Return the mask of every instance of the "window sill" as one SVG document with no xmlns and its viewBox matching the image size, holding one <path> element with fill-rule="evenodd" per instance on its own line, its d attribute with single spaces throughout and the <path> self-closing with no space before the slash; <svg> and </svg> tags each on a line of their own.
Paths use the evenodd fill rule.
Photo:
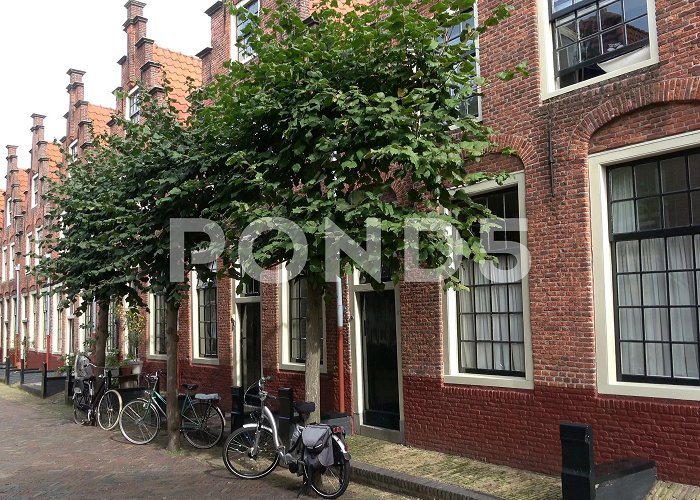
<svg viewBox="0 0 700 500">
<path fill-rule="evenodd" d="M 299 363 L 279 363 L 279 369 L 281 370 L 301 372 L 305 372 L 305 364 Z M 327 373 L 327 369 L 325 364 L 320 365 L 320 373 L 325 374 Z"/>
<path fill-rule="evenodd" d="M 167 354 L 148 354 L 147 356 L 147 360 L 150 360 L 163 361 L 167 360 Z"/>
<path fill-rule="evenodd" d="M 444 375 L 444 380 L 445 384 L 469 385 L 477 386 L 494 387 L 514 389 L 521 389 L 530 390 L 534 389 L 534 384 L 532 380 L 528 380 L 524 378 L 518 377 L 471 374 L 464 374 L 461 373 L 457 374 Z"/>
<path fill-rule="evenodd" d="M 620 76 L 641 69 L 654 65 L 658 63 L 658 59 L 652 56 L 651 58 L 614 71 L 559 89 L 543 92 L 542 101 L 546 101 L 550 99 L 576 91 Z"/>
<path fill-rule="evenodd" d="M 616 382 L 599 382 L 598 393 L 608 395 L 638 397 L 662 399 L 672 399 L 692 401 L 700 401 L 700 386 L 684 386 L 664 384 L 635 383 L 631 382 Z"/>
<path fill-rule="evenodd" d="M 193 357 L 192 360 L 192 364 L 211 365 L 219 365 L 219 358 L 205 358 Z"/>
</svg>

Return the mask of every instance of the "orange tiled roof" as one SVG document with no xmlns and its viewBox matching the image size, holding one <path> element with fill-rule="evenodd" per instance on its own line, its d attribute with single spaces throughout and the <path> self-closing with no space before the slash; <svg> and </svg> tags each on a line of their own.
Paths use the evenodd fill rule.
<svg viewBox="0 0 700 500">
<path fill-rule="evenodd" d="M 88 107 L 88 116 L 91 121 L 92 119 L 93 128 L 95 135 L 98 135 L 109 131 L 107 124 L 112 118 L 112 116 L 115 112 L 113 109 L 97 105 L 89 104 Z"/>
<path fill-rule="evenodd" d="M 170 82 L 172 88 L 171 97 L 175 102 L 175 106 L 180 113 L 186 113 L 188 108 L 186 99 L 189 92 L 188 78 L 191 78 L 195 87 L 201 86 L 201 59 L 190 56 L 154 45 L 153 52 L 153 57 L 155 61 L 161 64 L 166 77 Z"/>
<path fill-rule="evenodd" d="M 63 161 L 63 156 L 60 148 L 57 144 L 53 143 L 49 143 L 47 146 L 47 156 L 49 159 L 48 176 L 56 180 L 58 178 L 57 173 L 59 166 Z"/>
</svg>

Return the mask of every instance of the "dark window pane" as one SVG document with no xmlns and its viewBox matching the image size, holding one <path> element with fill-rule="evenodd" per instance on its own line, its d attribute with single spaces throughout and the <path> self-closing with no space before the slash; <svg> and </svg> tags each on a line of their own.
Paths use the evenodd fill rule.
<svg viewBox="0 0 700 500">
<path fill-rule="evenodd" d="M 638 42 L 648 41 L 649 35 L 648 18 L 646 15 L 631 22 L 626 25 L 627 40 L 627 44 L 631 45 Z"/>
<path fill-rule="evenodd" d="M 594 58 L 600 55 L 601 51 L 600 37 L 601 36 L 597 35 L 590 38 L 583 40 L 580 45 L 581 60 L 584 61 Z"/>
<path fill-rule="evenodd" d="M 628 20 L 635 18 L 641 15 L 646 14 L 647 10 L 646 0 L 625 0 L 624 3 L 625 19 Z"/>
<path fill-rule="evenodd" d="M 602 34 L 602 53 L 610 53 L 614 52 L 623 47 L 624 47 L 625 43 L 624 31 L 623 27 L 620 27 L 607 31 Z"/>
<path fill-rule="evenodd" d="M 566 69 L 579 63 L 580 61 L 578 46 L 575 44 L 563 49 L 558 52 L 558 57 L 559 69 L 562 70 Z"/>
<path fill-rule="evenodd" d="M 685 157 L 678 157 L 661 161 L 660 166 L 661 171 L 662 189 L 663 193 L 673 192 L 683 190 L 687 190 L 687 182 L 685 161 Z"/>
<path fill-rule="evenodd" d="M 618 1 L 601 8 L 600 13 L 600 18 L 601 28 L 604 30 L 620 24 L 622 23 L 622 7 L 621 2 Z"/>
<path fill-rule="evenodd" d="M 635 166 L 634 170 L 635 174 L 635 180 L 636 194 L 640 197 L 659 193 L 659 183 L 657 165 L 655 162 Z"/>
<path fill-rule="evenodd" d="M 679 227 L 690 225 L 690 216 L 688 196 L 685 192 L 680 194 L 663 196 L 664 218 L 664 224 L 666 228 Z"/>
<path fill-rule="evenodd" d="M 563 47 L 574 43 L 578 38 L 575 18 L 573 14 L 557 21 L 556 26 L 556 39 L 559 47 Z"/>
<path fill-rule="evenodd" d="M 700 225 L 700 191 L 695 191 L 691 193 L 692 215 L 692 225 Z"/>
<path fill-rule="evenodd" d="M 695 154 L 688 157 L 688 164 L 690 176 L 690 183 L 692 188 L 700 187 L 700 154 Z"/>
<path fill-rule="evenodd" d="M 617 267 L 617 272 L 620 273 L 637 272 L 640 270 L 639 255 L 639 245 L 638 241 L 622 241 L 615 244 Z"/>
<path fill-rule="evenodd" d="M 574 0 L 552 0 L 552 12 L 556 12 L 569 7 L 573 4 Z"/>
<path fill-rule="evenodd" d="M 595 5 L 590 6 L 577 12 L 578 16 L 578 26 L 579 36 L 582 38 L 589 36 L 599 31 L 598 12 Z"/>
<path fill-rule="evenodd" d="M 620 168 L 615 168 L 610 171 L 609 176 L 611 199 L 613 201 L 623 199 L 631 198 L 634 196 L 632 175 L 633 173 L 632 167 L 624 167 Z"/>
<path fill-rule="evenodd" d="M 622 233 L 633 232 L 637 229 L 635 214 L 635 203 L 632 201 L 625 201 L 623 202 L 619 202 L 612 204 L 613 232 L 617 234 Z"/>
<path fill-rule="evenodd" d="M 660 200 L 657 196 L 652 198 L 646 198 L 642 199 L 637 202 L 637 208 L 639 224 L 639 230 L 645 230 L 658 229 L 662 228 L 661 205 Z"/>
</svg>

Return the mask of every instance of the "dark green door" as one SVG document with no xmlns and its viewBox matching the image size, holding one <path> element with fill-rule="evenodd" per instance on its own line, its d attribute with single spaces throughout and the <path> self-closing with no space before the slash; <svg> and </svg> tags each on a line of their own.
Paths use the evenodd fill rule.
<svg viewBox="0 0 700 500">
<path fill-rule="evenodd" d="M 257 302 L 238 304 L 238 317 L 240 322 L 241 360 L 242 384 L 244 389 L 260 379 L 262 373 L 261 358 L 261 304 Z"/>
<path fill-rule="evenodd" d="M 393 290 L 379 292 L 373 291 L 360 293 L 361 318 L 363 341 L 363 369 L 365 396 L 364 424 L 389 429 L 399 430 L 400 415 L 399 410 L 398 359 L 396 330 L 395 297 Z"/>
</svg>

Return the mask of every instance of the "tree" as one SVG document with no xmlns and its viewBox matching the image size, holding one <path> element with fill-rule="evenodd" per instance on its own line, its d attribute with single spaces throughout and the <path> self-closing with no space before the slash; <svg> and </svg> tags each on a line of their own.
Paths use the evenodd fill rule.
<svg viewBox="0 0 700 500">
<path fill-rule="evenodd" d="M 335 1 L 322 0 L 313 16 L 316 23 L 305 23 L 294 8 L 279 0 L 263 27 L 254 16 L 246 29 L 247 40 L 239 39 L 255 56 L 251 63 L 230 62 L 228 73 L 219 76 L 199 97 L 209 104 L 198 109 L 193 121 L 200 135 L 210 176 L 217 179 L 215 195 L 204 214 L 225 225 L 229 241 L 237 241 L 250 223 L 265 217 L 285 217 L 300 227 L 308 244 L 308 258 L 303 272 L 309 284 L 306 341 L 306 399 L 318 402 L 320 397 L 321 312 L 326 270 L 325 221 L 330 220 L 354 240 L 367 242 L 367 220 L 377 219 L 381 229 L 381 264 L 390 270 L 394 282 L 404 274 L 404 227 L 417 213 L 454 225 L 467 241 L 460 253 L 479 260 L 486 257 L 477 235 L 471 233 L 473 224 L 490 212 L 453 187 L 469 185 L 489 177 L 480 173 L 468 173 L 464 166 L 497 147 L 490 139 L 492 131 L 462 111 L 461 104 L 488 83 L 477 75 L 473 45 L 475 38 L 507 16 L 509 9 L 501 5 L 475 29 L 466 29 L 458 44 L 443 43 L 450 28 L 470 19 L 474 0 L 417 1 L 391 0 L 368 6 L 347 3 L 352 9 L 344 14 Z M 257 238 L 252 257 L 263 267 L 270 268 L 290 260 L 297 245 L 281 232 L 268 231 Z M 420 240 L 421 265 L 433 267 L 445 261 L 446 240 L 435 234 Z M 245 265 L 238 245 L 229 245 L 225 256 L 230 266 Z M 506 79 L 526 70 L 522 65 L 497 76 Z M 344 254 L 340 261 L 346 271 L 356 264 Z M 406 195 L 400 204 L 391 197 L 395 187 Z M 454 285 L 459 280 L 453 276 L 447 281 Z"/>
</svg>

